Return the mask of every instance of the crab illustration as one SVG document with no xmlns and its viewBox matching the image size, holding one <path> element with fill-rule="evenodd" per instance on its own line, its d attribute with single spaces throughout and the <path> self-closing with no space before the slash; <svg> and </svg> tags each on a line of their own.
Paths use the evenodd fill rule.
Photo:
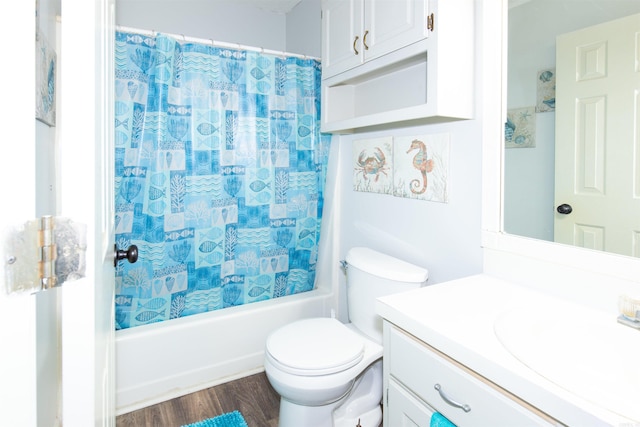
<svg viewBox="0 0 640 427">
<path fill-rule="evenodd" d="M 358 157 L 357 163 L 358 167 L 356 167 L 357 173 L 362 174 L 363 179 L 366 180 L 373 178 L 374 182 L 377 182 L 381 174 L 387 175 L 389 169 L 386 165 L 386 157 L 379 147 L 376 146 L 372 156 L 367 157 L 366 149 L 361 151 Z"/>
</svg>

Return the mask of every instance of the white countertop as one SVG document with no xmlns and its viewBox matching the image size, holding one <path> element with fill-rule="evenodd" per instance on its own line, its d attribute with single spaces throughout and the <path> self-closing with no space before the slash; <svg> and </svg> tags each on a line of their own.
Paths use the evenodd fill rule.
<svg viewBox="0 0 640 427">
<path fill-rule="evenodd" d="M 498 339 L 494 331 L 494 324 L 499 315 L 517 306 L 534 307 L 538 305 L 543 308 L 560 300 L 518 285 L 513 284 L 486 274 L 481 274 L 414 290 L 381 298 L 376 303 L 376 312 L 387 320 L 425 342 L 565 424 L 571 426 L 635 426 L 639 424 L 602 407 L 596 402 L 590 402 L 556 385 L 527 367 L 508 352 Z"/>
</svg>

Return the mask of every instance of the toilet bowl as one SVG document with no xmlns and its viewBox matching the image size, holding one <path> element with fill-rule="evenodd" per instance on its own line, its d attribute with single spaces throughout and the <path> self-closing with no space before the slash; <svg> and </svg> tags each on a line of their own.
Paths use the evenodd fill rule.
<svg viewBox="0 0 640 427">
<path fill-rule="evenodd" d="M 356 379 L 375 362 L 382 358 L 382 346 L 363 336 L 350 327 L 332 318 L 312 318 L 294 322 L 280 329 L 268 339 L 265 355 L 265 371 L 272 386 L 281 397 L 280 418 L 280 426 L 330 427 L 338 424 L 332 424 L 332 411 L 357 389 Z M 367 411 L 380 412 L 373 425 L 378 426 L 381 420 L 380 404 L 382 389 L 380 385 L 379 394 L 361 393 L 370 396 L 367 403 L 361 398 L 358 405 L 366 407 Z M 357 418 L 355 423 L 344 425 L 353 426 L 357 425 Z"/>
<path fill-rule="evenodd" d="M 345 324 L 334 318 L 312 318 L 295 321 L 276 330 L 267 338 L 264 366 L 266 375 L 274 389 L 281 397 L 280 404 L 279 427 L 356 427 L 379 427 L 382 421 L 382 340 L 381 319 L 375 313 L 375 299 L 381 296 L 419 287 L 426 282 L 427 270 L 366 248 L 352 248 L 347 255 L 347 288 L 349 316 L 354 322 Z"/>
</svg>

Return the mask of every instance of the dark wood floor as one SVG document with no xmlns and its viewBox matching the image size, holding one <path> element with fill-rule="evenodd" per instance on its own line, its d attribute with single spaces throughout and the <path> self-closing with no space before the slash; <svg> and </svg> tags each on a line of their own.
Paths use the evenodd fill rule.
<svg viewBox="0 0 640 427">
<path fill-rule="evenodd" d="M 249 427 L 277 427 L 278 423 L 279 403 L 279 397 L 269 383 L 264 372 L 240 379 L 135 411 L 116 417 L 116 427 L 177 427 L 236 410 L 241 412 Z"/>
</svg>

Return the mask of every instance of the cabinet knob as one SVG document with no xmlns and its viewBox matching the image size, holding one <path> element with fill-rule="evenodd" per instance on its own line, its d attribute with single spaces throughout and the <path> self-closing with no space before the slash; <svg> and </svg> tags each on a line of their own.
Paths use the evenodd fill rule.
<svg viewBox="0 0 640 427">
<path fill-rule="evenodd" d="M 356 47 L 356 44 L 359 39 L 359 36 L 355 36 L 355 38 L 353 44 L 353 49 L 356 56 L 357 54 L 358 56 L 359 52 Z"/>
</svg>

